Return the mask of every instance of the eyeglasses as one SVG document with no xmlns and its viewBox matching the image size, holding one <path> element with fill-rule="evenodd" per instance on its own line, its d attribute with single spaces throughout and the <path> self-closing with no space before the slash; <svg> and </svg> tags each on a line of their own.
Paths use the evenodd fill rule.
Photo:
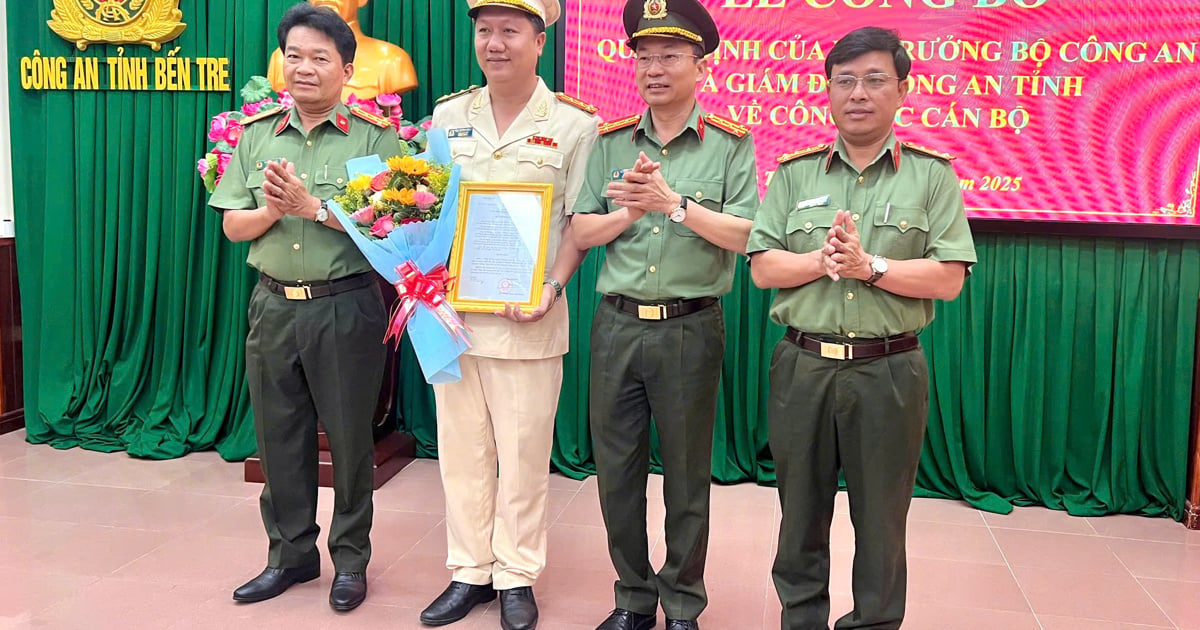
<svg viewBox="0 0 1200 630">
<path fill-rule="evenodd" d="M 673 68 L 681 64 L 685 58 L 699 59 L 699 57 L 693 54 L 671 53 L 666 54 L 650 55 L 641 55 L 636 58 L 638 67 L 645 69 L 651 67 L 656 61 L 664 68 Z"/>
<path fill-rule="evenodd" d="M 852 75 L 837 75 L 829 79 L 829 84 L 833 90 L 844 92 L 850 92 L 854 90 L 857 84 L 861 82 L 866 90 L 874 92 L 881 90 L 889 86 L 892 81 L 899 81 L 898 77 L 893 77 L 885 73 L 872 73 L 861 77 L 856 77 Z"/>
</svg>

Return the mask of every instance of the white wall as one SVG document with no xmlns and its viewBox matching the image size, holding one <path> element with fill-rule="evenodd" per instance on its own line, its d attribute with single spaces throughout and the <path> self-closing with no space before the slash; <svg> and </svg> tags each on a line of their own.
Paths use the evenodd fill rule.
<svg viewBox="0 0 1200 630">
<path fill-rule="evenodd" d="M 10 135 L 9 92 L 8 62 L 6 58 L 3 71 L 0 75 L 0 238 L 14 236 L 12 181 L 12 161 Z M 5 0 L 0 0 L 0 50 L 8 51 L 7 40 L 7 13 Z"/>
</svg>

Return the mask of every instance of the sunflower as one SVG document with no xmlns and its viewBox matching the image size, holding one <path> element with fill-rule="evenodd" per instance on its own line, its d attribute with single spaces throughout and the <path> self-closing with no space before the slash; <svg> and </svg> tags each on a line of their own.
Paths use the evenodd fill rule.
<svg viewBox="0 0 1200 630">
<path fill-rule="evenodd" d="M 396 167 L 392 170 L 399 170 L 410 176 L 419 177 L 424 176 L 430 172 L 430 165 L 424 160 L 415 158 L 411 156 L 404 156 L 398 160 Z M 392 168 L 392 161 L 389 159 L 388 167 Z"/>
<path fill-rule="evenodd" d="M 400 190 L 388 189 L 383 192 L 383 198 L 388 201 L 396 202 L 402 205 L 410 206 L 415 205 L 415 192 L 411 189 L 404 189 Z"/>
<path fill-rule="evenodd" d="M 402 170 L 403 160 L 400 156 L 394 156 L 387 159 L 386 162 L 387 167 L 392 171 L 398 171 Z"/>
</svg>

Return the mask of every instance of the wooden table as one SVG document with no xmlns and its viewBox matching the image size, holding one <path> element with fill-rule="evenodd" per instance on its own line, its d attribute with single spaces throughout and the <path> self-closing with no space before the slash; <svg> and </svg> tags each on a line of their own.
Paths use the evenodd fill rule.
<svg viewBox="0 0 1200 630">
<path fill-rule="evenodd" d="M 11 238 L 0 238 L 0 435 L 24 427 L 22 360 L 22 340 L 20 310 L 20 299 L 16 271 L 15 241 Z"/>
</svg>

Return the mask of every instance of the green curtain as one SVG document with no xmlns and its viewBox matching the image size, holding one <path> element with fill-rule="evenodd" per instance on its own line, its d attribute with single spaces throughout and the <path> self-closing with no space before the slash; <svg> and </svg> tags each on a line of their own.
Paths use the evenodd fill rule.
<svg viewBox="0 0 1200 630">
<path fill-rule="evenodd" d="M 23 303 L 28 440 L 163 459 L 213 447 L 229 460 L 244 458 L 254 447 L 243 371 L 246 300 L 255 277 L 244 264 L 245 246 L 226 242 L 194 171 L 209 116 L 238 105 L 237 89 L 251 75 L 264 73 L 277 19 L 291 1 L 181 0 L 188 28 L 177 42 L 183 56 L 224 56 L 232 59 L 232 93 L 27 92 L 11 81 L 18 261 Z M 918 494 L 961 498 L 985 510 L 1008 511 L 1012 504 L 1043 504 L 1081 514 L 1136 512 L 1180 518 L 1184 501 L 1189 412 L 1200 274 L 1200 246 L 1193 242 L 979 235 L 979 263 L 957 302 L 938 305 L 938 319 L 922 336 L 931 365 L 929 433 L 918 476 Z M 775 481 L 764 421 L 768 359 L 783 330 L 766 320 L 771 294 L 752 288 L 743 264 L 733 292 L 724 299 L 728 336 L 713 461 L 714 478 L 720 483 Z M 374 0 L 360 13 L 366 33 L 401 44 L 411 54 L 423 84 L 404 99 L 405 112 L 414 120 L 432 111 L 434 97 L 483 82 L 475 63 L 468 21 L 458 2 Z M 553 460 L 554 467 L 576 478 L 593 472 L 587 429 L 588 335 L 598 298 L 593 289 L 602 257 L 594 251 L 567 290 L 572 314 L 572 352 L 566 357 Z M 10 76 L 19 77 L 18 59 L 38 49 L 43 56 L 79 54 L 45 27 L 52 0 L 7 4 Z M 433 399 L 405 342 L 397 397 L 400 427 L 416 435 L 422 455 L 437 455 Z M 552 84 L 556 29 L 552 29 L 539 72 Z M 115 55 L 114 46 L 99 46 L 82 55 Z M 125 55 L 151 55 L 144 47 L 128 46 Z"/>
</svg>

